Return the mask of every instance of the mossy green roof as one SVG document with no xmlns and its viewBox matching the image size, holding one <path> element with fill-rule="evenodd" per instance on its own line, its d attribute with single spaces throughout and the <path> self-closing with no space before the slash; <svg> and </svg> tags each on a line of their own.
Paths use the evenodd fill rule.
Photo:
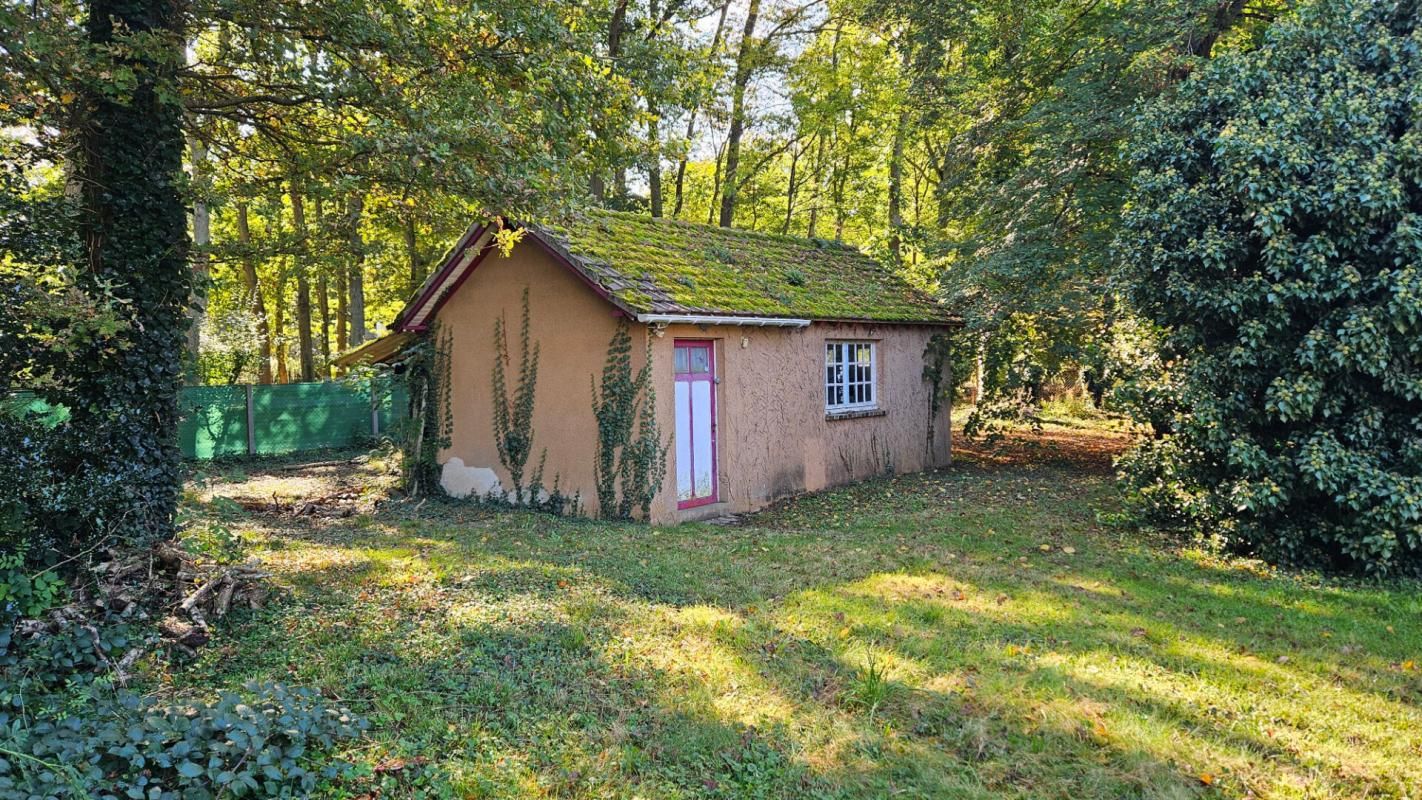
<svg viewBox="0 0 1422 800">
<path fill-rule="evenodd" d="M 607 293 L 615 303 L 634 313 L 748 316 L 914 323 L 948 323 L 956 319 L 939 301 L 910 285 L 888 267 L 849 246 L 833 242 L 700 225 L 621 212 L 592 211 L 564 223 L 528 226 L 535 234 Z"/>
</svg>

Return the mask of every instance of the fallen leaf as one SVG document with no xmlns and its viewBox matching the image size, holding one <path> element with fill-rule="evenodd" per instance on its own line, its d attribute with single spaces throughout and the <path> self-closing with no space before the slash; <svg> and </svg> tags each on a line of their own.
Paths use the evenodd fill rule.
<svg viewBox="0 0 1422 800">
<path fill-rule="evenodd" d="M 1209 787 L 1215 783 L 1215 777 L 1210 773 L 1202 773 L 1197 776 L 1201 784 Z"/>
<path fill-rule="evenodd" d="M 1066 546 L 1062 548 L 1062 552 L 1068 555 L 1073 555 L 1076 553 L 1076 549 L 1071 546 Z"/>
<path fill-rule="evenodd" d="M 1052 546 L 1049 544 L 1041 544 L 1038 549 L 1043 552 L 1049 552 L 1052 550 Z"/>
</svg>

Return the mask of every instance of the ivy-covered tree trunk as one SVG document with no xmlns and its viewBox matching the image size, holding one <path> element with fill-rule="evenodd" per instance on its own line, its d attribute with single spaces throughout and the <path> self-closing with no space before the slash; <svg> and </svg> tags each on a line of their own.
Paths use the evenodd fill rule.
<svg viewBox="0 0 1422 800">
<path fill-rule="evenodd" d="M 128 91 L 118 96 L 93 92 L 83 100 L 87 116 L 82 134 L 83 229 L 87 259 L 83 283 L 95 293 L 109 292 L 126 304 L 131 324 L 118 347 L 106 348 L 74 363 L 83 372 L 74 420 L 90 435 L 75 455 L 82 468 L 106 484 L 102 507 L 90 509 L 90 533 L 113 532 L 135 541 L 171 535 L 179 487 L 178 400 L 192 284 L 186 214 L 179 187 L 185 141 L 181 129 L 181 106 L 174 79 L 182 54 L 180 5 L 169 0 L 95 0 L 89 4 L 88 35 L 98 51 L 112 54 L 111 74 L 132 76 Z"/>
</svg>

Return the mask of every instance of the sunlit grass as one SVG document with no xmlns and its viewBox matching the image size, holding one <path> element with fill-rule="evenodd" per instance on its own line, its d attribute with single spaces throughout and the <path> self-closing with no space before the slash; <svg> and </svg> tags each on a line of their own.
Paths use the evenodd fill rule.
<svg viewBox="0 0 1422 800">
<path fill-rule="evenodd" d="M 1422 594 L 1415 585 L 1367 586 L 1287 574 L 1095 525 L 1114 497 L 1106 477 L 1031 463 L 977 464 L 808 497 L 731 527 L 652 528 L 483 511 L 456 504 L 392 505 L 367 516 L 328 520 L 245 518 L 260 554 L 290 589 L 287 599 L 241 620 L 173 678 L 175 689 L 204 691 L 258 677 L 318 686 L 372 720 L 370 740 L 350 756 L 373 766 L 393 756 L 429 758 L 427 765 L 327 789 L 332 796 L 359 794 L 383 779 L 388 797 L 429 793 L 474 797 L 1245 797 L 1276 798 L 1415 797 L 1422 778 Z M 275 487 L 261 476 L 214 486 L 217 495 Z"/>
</svg>

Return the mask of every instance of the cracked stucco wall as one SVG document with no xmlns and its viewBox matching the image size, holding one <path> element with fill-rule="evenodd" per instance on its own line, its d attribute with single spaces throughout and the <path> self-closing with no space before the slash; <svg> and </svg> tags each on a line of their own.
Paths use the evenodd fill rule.
<svg viewBox="0 0 1422 800">
<path fill-rule="evenodd" d="M 946 404 L 939 409 L 932 446 L 927 440 L 931 388 L 922 378 L 924 348 L 935 329 L 929 327 L 818 322 L 801 329 L 678 325 L 669 326 L 660 338 L 654 337 L 654 370 L 657 378 L 659 419 L 673 420 L 671 384 L 673 348 L 675 339 L 709 339 L 715 342 L 719 383 L 717 396 L 719 505 L 679 512 L 676 508 L 673 476 L 655 502 L 654 518 L 669 521 L 687 517 L 754 510 L 775 499 L 892 472 L 911 472 L 947 464 L 951 454 L 950 411 Z M 883 415 L 827 420 L 824 403 L 824 363 L 826 342 L 834 339 L 876 342 L 878 406 Z"/>
</svg>

